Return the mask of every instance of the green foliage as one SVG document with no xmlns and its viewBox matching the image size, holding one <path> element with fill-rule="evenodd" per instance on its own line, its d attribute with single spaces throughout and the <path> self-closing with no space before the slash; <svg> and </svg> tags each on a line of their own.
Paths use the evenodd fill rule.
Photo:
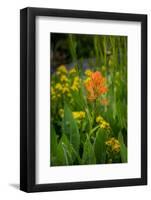
<svg viewBox="0 0 151 200">
<path fill-rule="evenodd" d="M 125 144 L 124 143 L 123 136 L 121 132 L 120 131 L 119 136 L 118 138 L 121 146 L 121 152 L 120 150 L 121 158 L 122 162 L 125 163 L 127 162 L 127 148 Z"/>
<path fill-rule="evenodd" d="M 71 145 L 72 144 L 74 148 L 78 153 L 79 149 L 80 141 L 80 136 L 77 124 L 72 115 L 72 113 L 70 109 L 66 103 L 65 102 L 64 111 L 63 125 L 62 130 L 63 132 L 67 137 Z"/>
<path fill-rule="evenodd" d="M 72 165 L 73 163 L 73 153 L 72 148 L 66 136 L 64 135 L 63 135 L 59 142 L 59 143 L 57 147 L 56 160 L 57 165 Z"/>
<path fill-rule="evenodd" d="M 52 166 L 56 161 L 57 151 L 57 144 L 58 146 L 57 141 L 57 137 L 54 127 L 52 127 L 51 130 L 51 141 L 50 139 L 51 145 L 51 152 L 50 150 L 51 158 L 51 162 Z"/>
<path fill-rule="evenodd" d="M 107 135 L 105 131 L 100 129 L 99 129 L 96 134 L 96 137 L 94 147 L 96 158 L 96 162 L 97 164 L 102 163 L 103 165 L 106 161 L 106 148 L 105 143 L 107 139 Z"/>
<path fill-rule="evenodd" d="M 74 62 L 76 62 L 77 58 L 77 44 L 75 38 L 72 34 L 69 34 L 68 43 L 69 41 L 69 48 L 71 56 Z"/>
<path fill-rule="evenodd" d="M 80 164 L 95 164 L 96 162 L 95 156 L 94 149 L 92 145 L 88 136 L 87 137 L 87 138 L 84 144 L 84 147 L 82 159 L 82 163 Z"/>
</svg>

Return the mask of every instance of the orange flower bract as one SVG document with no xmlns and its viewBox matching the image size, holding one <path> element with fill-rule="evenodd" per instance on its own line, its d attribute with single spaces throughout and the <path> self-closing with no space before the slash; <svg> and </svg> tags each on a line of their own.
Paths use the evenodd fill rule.
<svg viewBox="0 0 151 200">
<path fill-rule="evenodd" d="M 88 99 L 92 101 L 96 99 L 101 96 L 101 95 L 106 93 L 108 89 L 106 85 L 106 78 L 102 76 L 102 74 L 100 72 L 96 71 L 97 72 L 93 72 L 90 77 L 90 78 L 85 84 L 86 89 L 88 93 Z"/>
<path fill-rule="evenodd" d="M 109 103 L 108 99 L 102 99 L 100 102 L 102 105 L 107 106 Z"/>
</svg>

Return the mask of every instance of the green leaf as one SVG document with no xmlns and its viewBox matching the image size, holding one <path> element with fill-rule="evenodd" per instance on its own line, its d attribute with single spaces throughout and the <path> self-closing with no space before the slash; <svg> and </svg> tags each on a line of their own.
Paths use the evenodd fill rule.
<svg viewBox="0 0 151 200">
<path fill-rule="evenodd" d="M 127 105 L 124 103 L 122 103 L 118 101 L 116 104 L 117 113 L 119 124 L 122 130 L 122 128 L 127 128 Z"/>
<path fill-rule="evenodd" d="M 75 106 L 79 108 L 81 110 L 83 110 L 84 106 L 83 100 L 84 99 L 80 98 L 80 92 L 75 91 L 73 92 L 72 93 L 72 98 L 73 96 Z"/>
<path fill-rule="evenodd" d="M 68 104 L 65 104 L 64 109 L 63 127 L 63 132 L 67 137 L 69 141 L 69 143 L 73 145 L 74 149 L 78 152 L 79 150 L 80 140 L 80 136 L 77 124 L 72 115 L 72 113 L 70 109 L 67 105 Z"/>
<path fill-rule="evenodd" d="M 53 126 L 51 129 L 51 147 L 50 151 L 51 159 L 51 164 L 52 166 L 55 162 L 57 151 L 57 144 L 58 146 L 57 141 L 57 137 L 56 132 Z"/>
<path fill-rule="evenodd" d="M 107 134 L 106 133 L 103 129 L 99 129 L 96 134 L 96 138 L 94 146 L 96 159 L 97 164 L 102 164 L 103 162 L 103 165 L 106 161 L 106 149 L 105 142 L 107 138 Z"/>
<path fill-rule="evenodd" d="M 51 129 L 51 153 L 52 155 L 56 155 L 57 149 L 57 137 L 56 132 L 53 126 Z"/>
<path fill-rule="evenodd" d="M 96 132 L 96 130 L 101 126 L 99 125 L 97 126 L 96 126 L 90 131 L 90 135 L 91 135 Z"/>
<path fill-rule="evenodd" d="M 74 164 L 73 163 L 73 159 L 74 159 L 72 152 L 72 149 L 70 144 L 66 136 L 67 135 L 63 135 L 61 138 L 57 147 L 56 163 L 57 166 L 70 165 Z"/>
<path fill-rule="evenodd" d="M 120 145 L 120 149 L 121 147 L 120 151 L 122 163 L 126 163 L 127 161 L 127 148 L 125 144 L 124 143 L 123 136 L 121 132 L 119 132 L 118 141 L 119 139 Z"/>
<path fill-rule="evenodd" d="M 85 141 L 83 154 L 82 159 L 82 164 L 96 164 L 96 160 L 95 156 L 94 149 L 90 141 L 89 137 L 87 137 L 86 141 Z"/>
</svg>

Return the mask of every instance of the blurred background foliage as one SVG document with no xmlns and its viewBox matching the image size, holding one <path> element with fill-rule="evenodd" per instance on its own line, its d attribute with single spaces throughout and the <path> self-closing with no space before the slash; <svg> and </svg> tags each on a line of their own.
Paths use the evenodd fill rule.
<svg viewBox="0 0 151 200">
<path fill-rule="evenodd" d="M 82 67 L 87 67 L 87 68 L 95 66 L 95 67 L 100 68 L 104 66 L 108 68 L 113 66 L 114 70 L 118 69 L 125 70 L 123 69 L 127 67 L 127 37 L 125 36 L 113 36 L 109 35 L 109 36 L 104 35 L 98 36 L 100 35 L 93 35 L 75 34 L 53 33 L 51 33 L 51 66 L 52 70 L 53 70 L 57 67 L 62 64 L 64 64 L 70 67 L 70 66 L 74 64 L 79 64 L 84 66 Z"/>
</svg>

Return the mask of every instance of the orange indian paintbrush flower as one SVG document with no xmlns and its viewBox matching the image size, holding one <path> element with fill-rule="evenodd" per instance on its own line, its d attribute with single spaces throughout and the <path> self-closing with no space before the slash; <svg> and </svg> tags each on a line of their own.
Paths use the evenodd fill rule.
<svg viewBox="0 0 151 200">
<path fill-rule="evenodd" d="M 106 86 L 106 78 L 102 76 L 102 74 L 100 72 L 96 71 L 97 72 L 93 72 L 88 80 L 86 81 L 85 86 L 88 93 L 88 99 L 92 101 L 96 99 L 101 96 L 101 95 L 106 93 L 108 89 Z"/>
</svg>

